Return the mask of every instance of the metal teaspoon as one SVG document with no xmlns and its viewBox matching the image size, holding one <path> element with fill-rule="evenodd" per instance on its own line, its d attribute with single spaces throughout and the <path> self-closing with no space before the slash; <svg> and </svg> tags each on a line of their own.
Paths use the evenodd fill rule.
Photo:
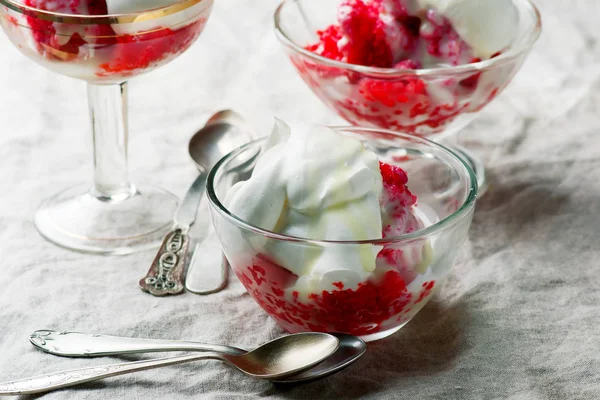
<svg viewBox="0 0 600 400">
<path fill-rule="evenodd" d="M 185 351 L 212 351 L 234 355 L 244 354 L 246 351 L 235 347 L 186 341 L 143 339 L 101 335 L 76 332 L 59 332 L 51 330 L 37 330 L 31 334 L 30 341 L 35 347 L 50 354 L 67 357 L 92 357 L 152 352 Z M 297 375 L 271 380 L 282 383 L 294 383 L 322 378 L 337 372 L 355 361 L 366 352 L 366 343 L 355 336 L 339 333 L 333 333 L 339 340 L 340 344 L 335 353 L 324 361 L 313 367 Z"/>
<path fill-rule="evenodd" d="M 196 215 L 204 193 L 208 173 L 210 169 L 223 155 L 248 142 L 252 139 L 247 130 L 239 128 L 245 125 L 243 118 L 231 110 L 224 110 L 216 113 L 209 118 L 204 127 L 199 130 L 190 140 L 189 151 L 195 155 L 194 160 L 200 160 L 200 164 L 197 163 L 200 173 L 186 193 L 175 215 L 173 229 L 165 237 L 145 277 L 138 282 L 141 289 L 155 296 L 162 296 L 179 294 L 184 291 L 183 277 L 186 264 L 190 239 L 188 233 L 189 229 L 196 222 Z M 223 287 L 226 280 L 227 266 L 226 261 L 215 263 L 213 259 L 206 260 L 205 267 L 200 271 L 194 273 L 194 266 L 204 260 L 196 247 L 190 265 L 189 271 L 192 275 L 192 281 L 210 288 L 215 291 Z M 214 240 L 209 245 L 219 248 L 218 241 Z M 210 256 L 211 252 L 205 252 L 205 255 Z M 209 223 L 209 229 L 213 225 Z"/>
<path fill-rule="evenodd" d="M 213 115 L 208 121 L 206 125 L 191 138 L 188 148 L 189 154 L 201 173 L 206 173 L 225 155 L 239 147 L 253 140 L 252 130 L 242 116 L 231 110 L 223 110 Z M 185 279 L 185 287 L 187 291 L 197 294 L 210 294 L 221 290 L 227 282 L 228 270 L 228 263 L 222 252 L 216 251 L 220 246 L 211 222 L 208 222 L 208 232 L 205 238 L 195 246 Z"/>
<path fill-rule="evenodd" d="M 258 378 L 268 380 L 281 378 L 295 374 L 314 366 L 328 357 L 336 351 L 339 345 L 339 340 L 330 334 L 309 332 L 290 335 L 279 338 L 265 344 L 252 351 L 239 355 L 233 355 L 214 352 L 206 352 L 201 354 L 159 359 L 148 360 L 91 367 L 53 373 L 4 383 L 0 383 L 0 396 L 41 393 L 123 374 L 165 366 L 206 359 L 216 359 L 224 361 L 232 365 L 245 374 Z"/>
</svg>

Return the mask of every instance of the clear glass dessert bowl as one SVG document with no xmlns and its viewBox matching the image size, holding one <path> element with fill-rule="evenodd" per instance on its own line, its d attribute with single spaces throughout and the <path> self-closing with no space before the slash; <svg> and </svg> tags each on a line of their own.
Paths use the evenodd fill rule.
<svg viewBox="0 0 600 400">
<path fill-rule="evenodd" d="M 347 63 L 328 58 L 311 51 L 310 46 L 319 42 L 318 32 L 337 22 L 338 10 L 341 0 L 285 0 L 275 11 L 275 31 L 298 73 L 316 95 L 329 107 L 351 124 L 358 126 L 367 126 L 409 133 L 439 141 L 459 131 L 471 122 L 480 110 L 488 104 L 508 85 L 523 63 L 540 33 L 541 21 L 537 8 L 528 0 L 512 0 L 518 12 L 518 29 L 514 41 L 508 49 L 490 59 L 461 65 L 419 69 L 372 67 Z M 467 160 L 477 175 L 480 187 L 485 187 L 484 168 L 477 158 L 461 146 L 451 146 Z"/>
<path fill-rule="evenodd" d="M 377 129 L 353 127 L 334 127 L 338 133 L 360 140 L 367 149 L 373 151 L 382 162 L 403 168 L 408 177 L 408 188 L 417 198 L 417 204 L 412 207 L 408 218 L 419 222 L 419 229 L 400 235 L 375 240 L 353 241 L 314 240 L 283 235 L 251 225 L 230 212 L 225 205 L 228 192 L 236 182 L 249 179 L 266 138 L 259 139 L 236 150 L 225 157 L 211 170 L 207 183 L 207 194 L 214 226 L 224 252 L 237 276 L 253 299 L 284 329 L 290 332 L 317 331 L 349 333 L 370 341 L 385 337 L 399 330 L 428 302 L 447 277 L 456 256 L 466 238 L 471 222 L 478 190 L 476 178 L 469 166 L 456 154 L 440 145 L 418 136 Z M 362 281 L 353 281 L 341 265 L 334 274 L 325 274 L 312 281 L 314 285 L 300 285 L 301 276 L 296 275 L 286 268 L 286 260 L 308 260 L 327 251 L 331 254 L 377 254 L 375 269 Z M 330 257 L 333 263 L 344 260 Z M 279 255 L 275 262 L 274 251 Z"/>
<path fill-rule="evenodd" d="M 65 248 L 87 252 L 110 254 L 124 254 L 156 246 L 170 227 L 177 204 L 176 197 L 162 189 L 149 185 L 134 185 L 129 181 L 127 169 L 127 79 L 152 70 L 172 60 L 183 52 L 198 38 L 204 27 L 212 7 L 213 0 L 179 0 L 157 8 L 157 2 L 150 2 L 143 11 L 109 14 L 105 1 L 63 0 L 0 0 L 0 25 L 17 49 L 37 63 L 58 73 L 86 81 L 87 85 L 94 149 L 94 185 L 80 185 L 59 193 L 44 202 L 36 212 L 35 221 L 36 227 L 45 238 Z M 133 2 L 112 2 L 112 6 L 129 7 L 140 4 Z"/>
</svg>

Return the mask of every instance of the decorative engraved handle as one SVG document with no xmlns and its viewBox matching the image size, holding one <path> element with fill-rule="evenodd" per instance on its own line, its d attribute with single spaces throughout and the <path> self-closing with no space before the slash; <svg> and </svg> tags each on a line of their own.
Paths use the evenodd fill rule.
<svg viewBox="0 0 600 400">
<path fill-rule="evenodd" d="M 139 281 L 139 285 L 141 289 L 155 296 L 162 296 L 180 294 L 184 292 L 184 281 L 183 277 L 186 264 L 189 242 L 189 236 L 182 229 L 178 228 L 168 234 L 165 238 L 146 276 Z"/>
<path fill-rule="evenodd" d="M 200 360 L 205 359 L 219 359 L 225 361 L 229 361 L 218 353 L 207 352 L 202 354 L 140 361 L 85 368 L 54 373 L 4 383 L 0 383 L 0 396 L 41 393 L 93 381 L 134 372 Z"/>
<path fill-rule="evenodd" d="M 210 351 L 233 355 L 245 354 L 244 350 L 234 347 L 185 341 L 142 339 L 111 336 L 73 332 L 61 332 L 50 330 L 37 330 L 30 335 L 30 342 L 39 349 L 55 355 L 71 357 L 88 357 L 150 352 L 173 351 Z"/>
<path fill-rule="evenodd" d="M 180 294 L 184 292 L 184 273 L 188 251 L 189 241 L 188 231 L 195 221 L 198 208 L 204 193 L 206 184 L 207 172 L 203 170 L 189 188 L 180 205 L 174 218 L 175 228 L 165 238 L 146 276 L 138 282 L 141 289 L 155 296 L 162 296 Z"/>
</svg>

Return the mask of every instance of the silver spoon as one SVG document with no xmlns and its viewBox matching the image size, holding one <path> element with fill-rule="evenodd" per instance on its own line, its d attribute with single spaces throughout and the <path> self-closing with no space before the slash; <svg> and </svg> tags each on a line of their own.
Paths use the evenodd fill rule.
<svg viewBox="0 0 600 400">
<path fill-rule="evenodd" d="M 208 119 L 204 127 L 195 134 L 190 141 L 189 150 L 199 169 L 200 173 L 188 190 L 175 214 L 173 228 L 165 237 L 147 273 L 138 283 L 141 289 L 155 296 L 177 295 L 183 293 L 185 284 L 183 279 L 190 241 L 189 230 L 196 220 L 197 213 L 205 190 L 206 180 L 210 168 L 226 154 L 251 140 L 250 129 L 245 129 L 245 123 L 242 117 L 230 110 L 225 110 L 216 113 Z M 219 248 L 217 239 L 210 243 L 207 251 L 198 251 L 197 245 L 190 263 L 191 270 L 188 272 L 195 278 L 187 280 L 198 284 L 198 291 L 190 288 L 194 292 L 204 294 L 220 290 L 226 282 L 227 264 L 209 257 Z M 202 271 L 194 272 L 194 265 L 203 265 Z M 209 229 L 213 225 L 209 223 Z"/>
<path fill-rule="evenodd" d="M 30 341 L 35 347 L 54 355 L 70 357 L 91 357 L 150 352 L 183 351 L 213 351 L 226 354 L 237 355 L 245 354 L 246 351 L 235 347 L 186 341 L 142 339 L 70 332 L 59 332 L 51 330 L 37 330 L 31 334 Z M 347 334 L 335 333 L 340 343 L 335 353 L 324 361 L 308 370 L 296 375 L 271 380 L 276 382 L 291 383 L 317 379 L 330 375 L 349 365 L 363 355 L 366 350 L 366 345 L 361 339 Z"/>
<path fill-rule="evenodd" d="M 206 125 L 191 138 L 188 148 L 190 156 L 202 174 L 207 174 L 210 169 L 224 156 L 235 149 L 253 140 L 252 131 L 242 116 L 231 110 L 223 110 L 215 114 L 207 121 Z M 197 294 L 209 294 L 221 290 L 226 284 L 228 273 L 228 263 L 222 253 L 214 250 L 221 248 L 211 223 L 209 221 L 209 230 L 205 239 L 196 245 L 186 274 L 185 287 L 187 291 Z"/>
<path fill-rule="evenodd" d="M 339 340 L 330 334 L 310 332 L 290 335 L 279 338 L 265 344 L 252 351 L 238 355 L 233 355 L 214 352 L 206 352 L 201 354 L 140 361 L 84 368 L 48 374 L 4 383 L 0 383 L 0 396 L 41 393 L 128 373 L 205 359 L 217 359 L 227 362 L 245 374 L 258 378 L 269 380 L 281 378 L 295 374 L 314 366 L 328 357 L 336 351 L 339 345 Z"/>
</svg>

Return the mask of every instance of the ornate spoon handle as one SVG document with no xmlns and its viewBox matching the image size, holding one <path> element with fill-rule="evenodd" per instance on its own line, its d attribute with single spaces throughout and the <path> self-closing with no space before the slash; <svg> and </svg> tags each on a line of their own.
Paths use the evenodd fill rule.
<svg viewBox="0 0 600 400">
<path fill-rule="evenodd" d="M 189 243 L 189 235 L 185 231 L 177 227 L 168 233 L 163 241 L 159 250 L 145 277 L 139 281 L 139 287 L 144 291 L 156 296 L 176 295 L 184 292 L 184 271 L 186 263 Z"/>
<path fill-rule="evenodd" d="M 71 357 L 89 357 L 148 352 L 175 351 L 210 351 L 233 355 L 240 355 L 246 353 L 243 349 L 228 346 L 208 344 L 186 341 L 142 339 L 82 333 L 78 332 L 59 332 L 51 330 L 37 330 L 30 335 L 30 342 L 36 347 L 44 351 L 55 355 Z"/>
<path fill-rule="evenodd" d="M 29 378 L 4 383 L 0 383 L 0 396 L 41 393 L 115 376 L 156 368 L 169 365 L 174 365 L 204 359 L 218 359 L 227 361 L 224 357 L 217 353 L 208 352 L 200 354 L 176 357 L 140 361 L 84 368 L 47 374 Z"/>
<path fill-rule="evenodd" d="M 205 190 L 207 172 L 202 171 L 192 184 L 185 195 L 174 218 L 174 229 L 167 234 L 146 276 L 138 282 L 141 289 L 155 296 L 177 295 L 184 292 L 184 276 L 190 239 L 188 234 L 189 228 L 195 223 L 197 211 Z"/>
</svg>

